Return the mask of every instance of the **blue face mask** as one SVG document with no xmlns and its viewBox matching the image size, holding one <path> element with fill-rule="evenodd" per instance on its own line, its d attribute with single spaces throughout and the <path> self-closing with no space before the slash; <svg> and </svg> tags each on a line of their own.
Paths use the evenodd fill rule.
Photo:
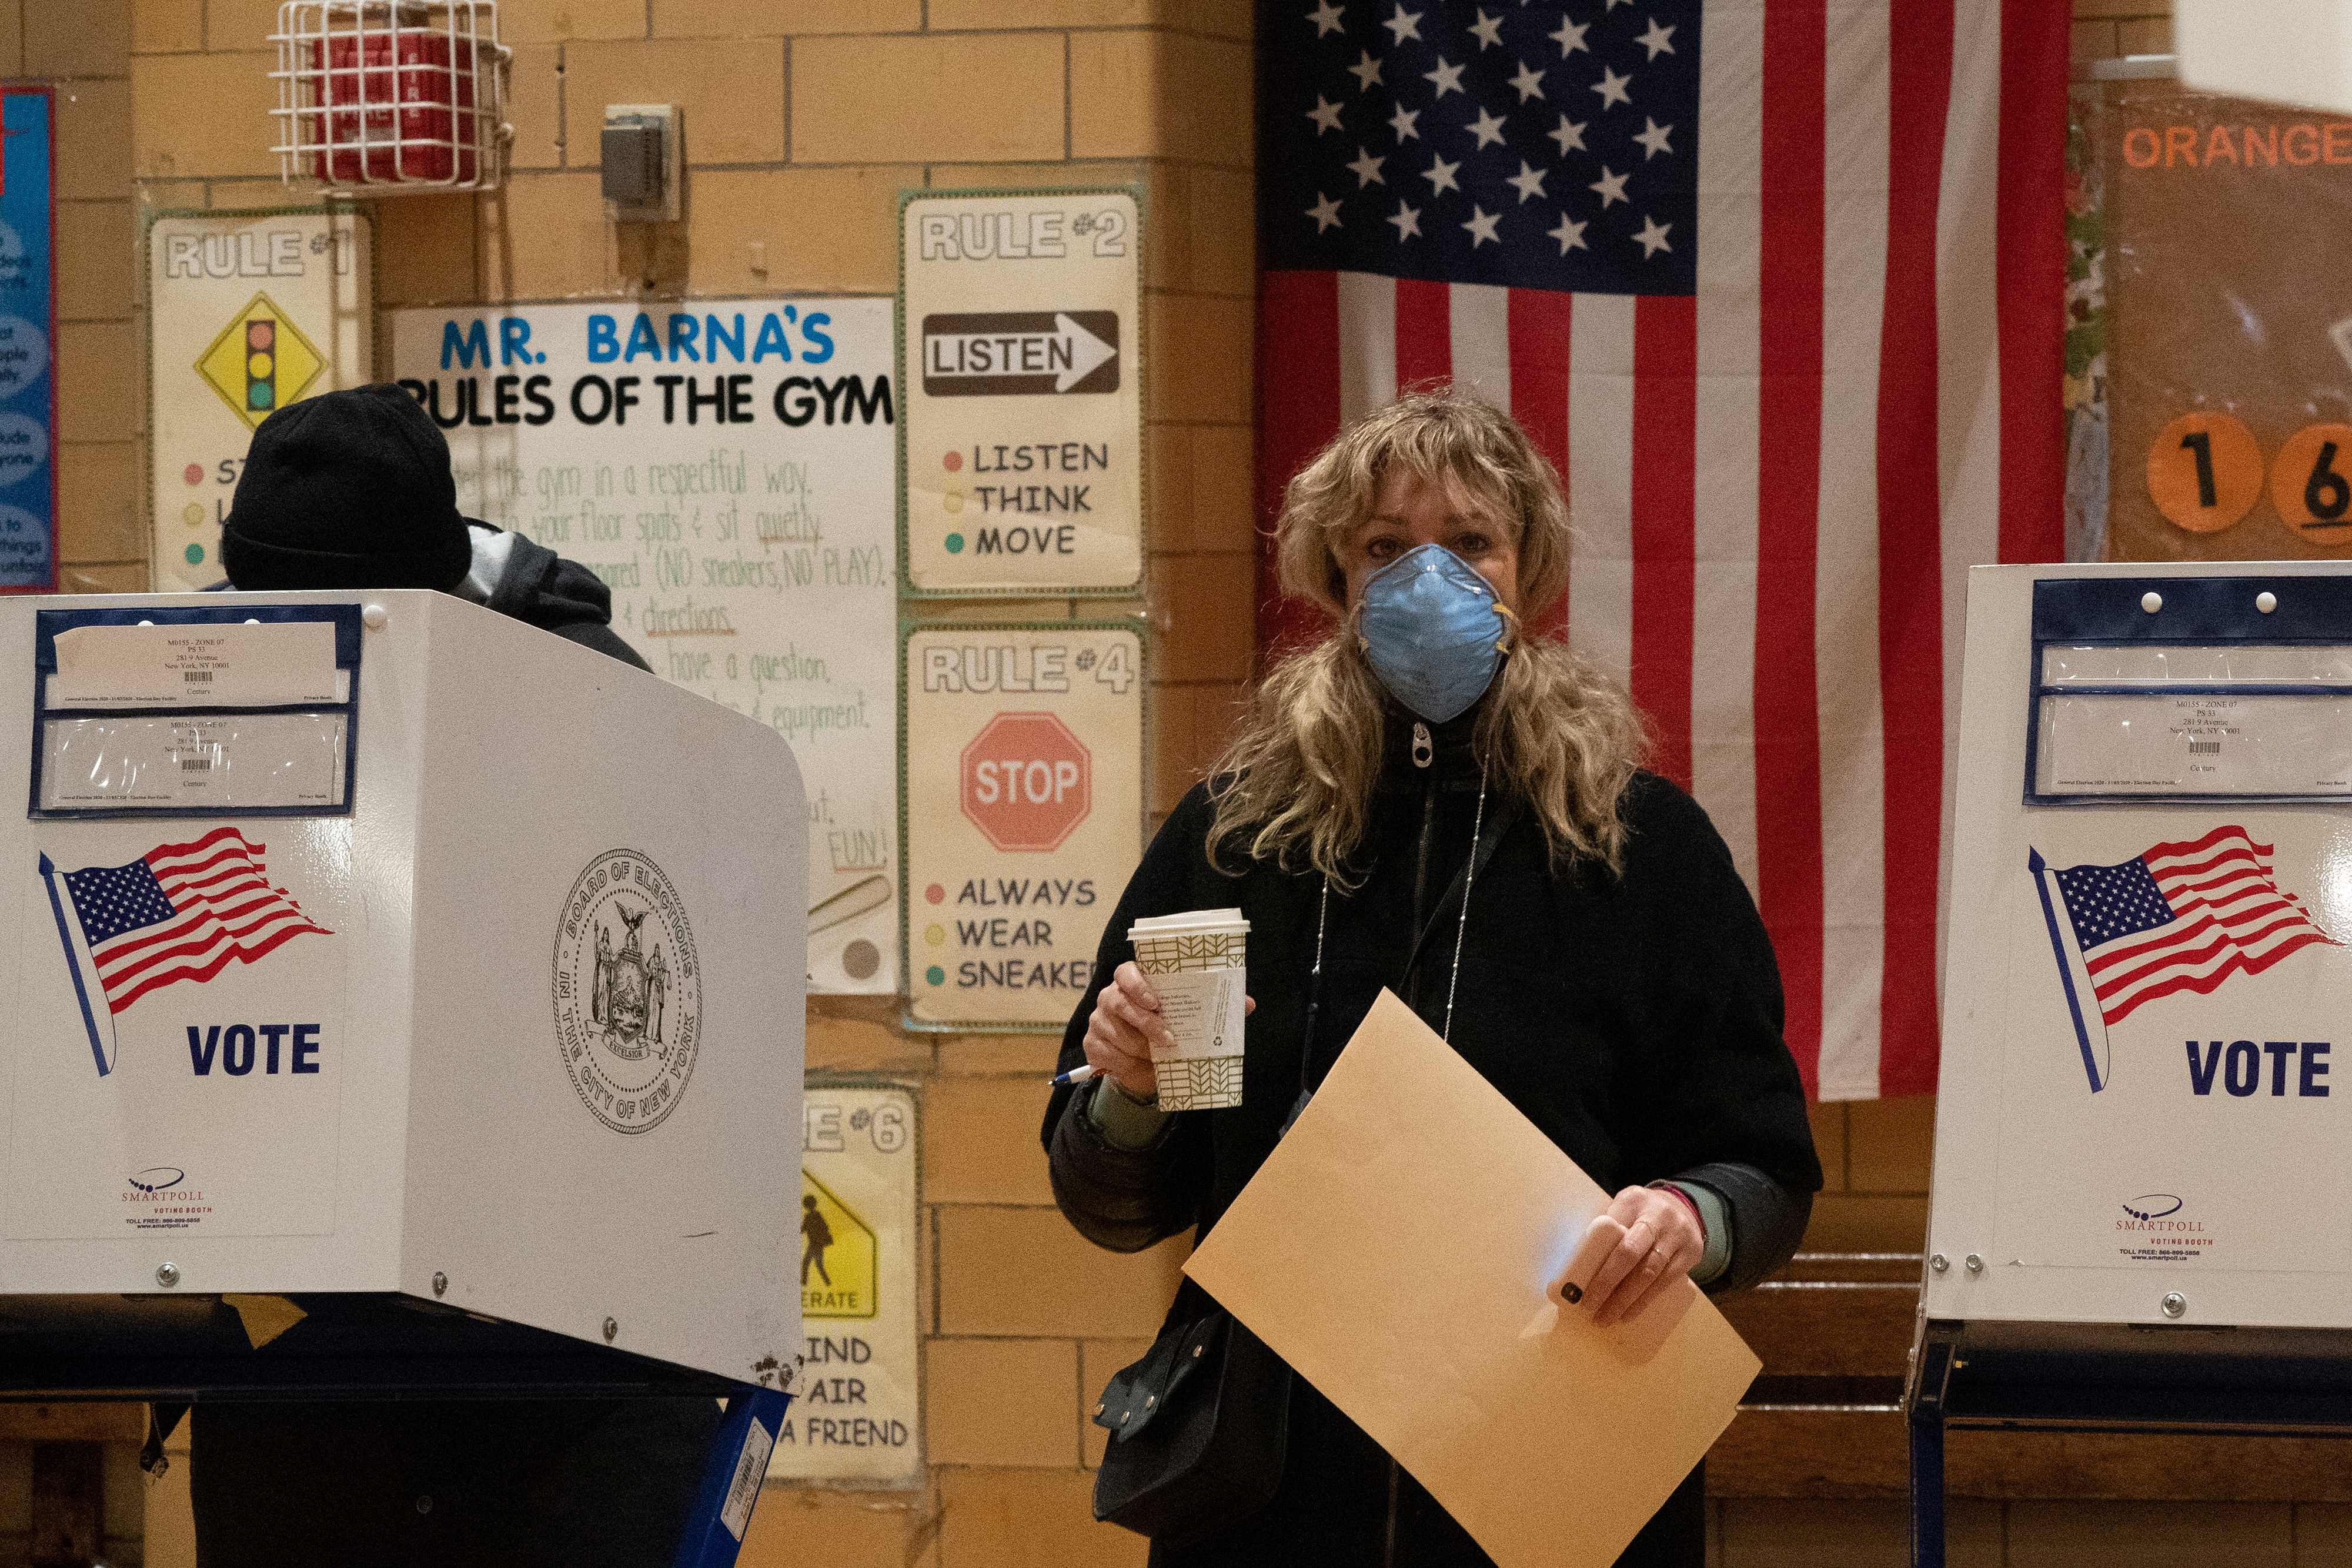
<svg viewBox="0 0 2352 1568">
<path fill-rule="evenodd" d="M 1412 549 L 1376 571 L 1365 583 L 1358 611 L 1357 631 L 1372 670 L 1398 700 L 1425 721 L 1443 724 L 1471 708 L 1490 686 L 1507 645 L 1510 626 L 1491 586 L 1463 559 L 1440 545 L 1426 544 Z"/>
</svg>

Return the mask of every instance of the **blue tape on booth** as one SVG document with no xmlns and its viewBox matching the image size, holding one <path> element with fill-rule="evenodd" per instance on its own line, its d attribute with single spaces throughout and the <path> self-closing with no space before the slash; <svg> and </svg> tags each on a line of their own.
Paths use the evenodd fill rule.
<svg viewBox="0 0 2352 1568">
<path fill-rule="evenodd" d="M 2254 576 L 2200 578 L 2084 578 L 2044 580 L 2034 584 L 2032 636 L 2037 648 L 2046 643 L 2352 643 L 2352 577 L 2297 575 L 2271 579 Z M 2257 608 L 2256 597 L 2266 591 L 2275 595 L 2275 610 L 2266 614 Z M 2143 597 L 2152 591 L 2159 596 L 2162 608 L 2152 613 L 2142 607 Z"/>
</svg>

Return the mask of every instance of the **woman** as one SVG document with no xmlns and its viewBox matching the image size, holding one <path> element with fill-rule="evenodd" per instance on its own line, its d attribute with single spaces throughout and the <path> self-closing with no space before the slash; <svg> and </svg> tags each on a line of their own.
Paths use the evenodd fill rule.
<svg viewBox="0 0 2352 1568">
<path fill-rule="evenodd" d="M 1320 1079 L 1384 986 L 1392 989 L 1614 1197 L 1626 1235 L 1589 1287 L 1584 1306 L 1604 1324 L 1643 1309 L 1678 1273 L 1717 1291 L 1753 1283 L 1790 1258 L 1821 1183 L 1797 1071 L 1780 1037 L 1781 995 L 1768 937 L 1724 844 L 1695 801 L 1639 767 L 1642 725 L 1625 695 L 1559 644 L 1517 634 L 1566 589 L 1569 523 L 1556 476 L 1507 413 L 1442 390 L 1407 397 L 1346 429 L 1289 484 L 1276 537 L 1282 583 L 1328 611 L 1339 630 L 1274 670 L 1211 781 L 1190 791 L 1157 836 L 1108 923 L 1092 989 L 1067 1028 L 1061 1067 L 1092 1064 L 1101 1077 L 1056 1093 L 1045 1123 L 1056 1201 L 1084 1235 L 1111 1249 L 1134 1250 L 1191 1228 L 1205 1234 L 1274 1146 L 1301 1086 Z M 1154 1542 L 1154 1564 L 1482 1564 L 1488 1560 L 1420 1486 L 1304 1381 L 1294 1380 L 1286 1460 L 1271 1502 L 1244 1517 Z M 1166 1034 L 1125 934 L 1136 918 L 1233 904 L 1251 919 L 1244 1103 L 1215 1112 L 1162 1114 L 1154 1106 L 1150 1043 Z M 1695 1471 L 1627 1552 L 1623 1564 L 1696 1565 L 1704 1561 L 1704 1494 Z M 1188 1281 L 1170 1316 L 1186 1322 L 1206 1304 Z"/>
</svg>

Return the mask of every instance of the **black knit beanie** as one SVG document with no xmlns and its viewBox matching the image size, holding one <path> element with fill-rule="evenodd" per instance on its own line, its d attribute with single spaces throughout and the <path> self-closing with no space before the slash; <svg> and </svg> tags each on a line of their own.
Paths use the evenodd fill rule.
<svg viewBox="0 0 2352 1568">
<path fill-rule="evenodd" d="M 256 432 L 222 531 L 222 563 L 234 588 L 247 591 L 323 589 L 451 589 L 467 574 L 472 555 L 467 521 L 457 510 L 448 448 L 443 434 L 412 396 L 394 384 L 378 383 L 322 394 L 283 407 L 268 417 Z"/>
</svg>

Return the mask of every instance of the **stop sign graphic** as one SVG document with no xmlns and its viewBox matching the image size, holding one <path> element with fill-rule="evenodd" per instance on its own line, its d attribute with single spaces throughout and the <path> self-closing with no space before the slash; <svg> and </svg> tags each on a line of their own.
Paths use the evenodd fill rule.
<svg viewBox="0 0 2352 1568">
<path fill-rule="evenodd" d="M 993 716 L 962 752 L 961 762 L 961 809 L 997 850 L 1047 852 L 1058 848 L 1090 811 L 1091 762 L 1089 751 L 1055 715 L 1045 713 L 1009 713 Z"/>
</svg>

